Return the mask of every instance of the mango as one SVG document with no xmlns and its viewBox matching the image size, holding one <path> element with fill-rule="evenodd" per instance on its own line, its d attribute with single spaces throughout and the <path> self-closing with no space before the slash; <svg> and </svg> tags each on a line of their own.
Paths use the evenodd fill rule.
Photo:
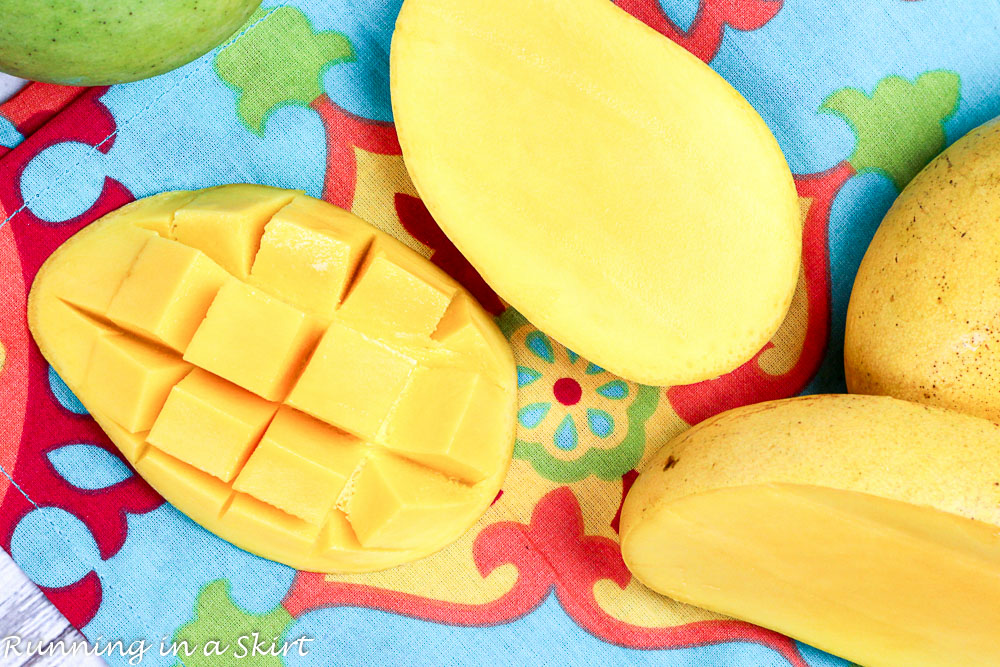
<svg viewBox="0 0 1000 667">
<path fill-rule="evenodd" d="M 58 248 L 38 272 L 29 297 L 28 322 L 39 349 L 137 471 L 172 504 L 211 531 L 245 549 L 300 569 L 328 572 L 377 570 L 421 558 L 453 542 L 484 512 L 499 491 L 513 452 L 517 384 L 512 352 L 494 322 L 461 286 L 424 258 L 344 210 L 298 192 L 238 183 L 194 192 L 169 192 L 129 204 L 83 229 Z"/>
<path fill-rule="evenodd" d="M 970 132 L 936 158 L 910 182 L 887 213 L 866 252 L 855 279 L 847 314 L 844 358 L 847 386 L 851 392 L 892 396 L 958 410 L 993 420 L 1000 420 L 1000 247 L 1000 201 L 995 194 L 1000 172 L 1000 123 L 993 121 Z"/>
<path fill-rule="evenodd" d="M 826 394 L 782 400 L 731 410 L 706 421 L 681 434 L 652 457 L 626 497 L 621 517 L 621 553 L 633 574 L 652 589 L 679 600 L 759 624 L 869 667 L 908 665 L 1000 665 L 1000 604 L 1000 425 L 977 417 L 885 397 Z"/>
<path fill-rule="evenodd" d="M 405 163 L 418 192 L 441 228 L 497 292 L 538 327 L 594 363 L 630 380 L 656 385 L 686 384 L 716 377 L 744 363 L 762 348 L 783 320 L 796 285 L 801 245 L 798 202 L 790 171 L 773 136 L 757 113 L 731 86 L 695 57 L 605 0 L 522 0 L 515 10 L 504 0 L 405 0 L 397 21 L 390 57 L 392 107 Z"/>
</svg>

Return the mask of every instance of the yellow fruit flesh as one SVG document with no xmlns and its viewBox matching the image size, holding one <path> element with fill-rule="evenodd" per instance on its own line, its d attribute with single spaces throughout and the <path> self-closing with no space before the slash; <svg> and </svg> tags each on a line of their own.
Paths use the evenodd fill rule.
<svg viewBox="0 0 1000 667">
<path fill-rule="evenodd" d="M 760 485 L 711 491 L 677 501 L 633 529 L 626 557 L 631 569 L 660 593 L 792 635 L 815 646 L 866 665 L 995 665 L 1000 658 L 996 632 L 1000 619 L 1000 532 L 996 527 L 930 509 L 867 495 L 812 486 Z"/>
<path fill-rule="evenodd" d="M 158 236 L 150 239 L 140 252 L 109 306 L 106 316 L 128 329 L 178 351 L 185 350 L 217 293 L 227 279 L 227 273 L 198 251 Z"/>
<path fill-rule="evenodd" d="M 847 313 L 844 356 L 847 385 L 851 392 L 886 395 L 954 409 L 993 420 L 1000 420 L 1000 282 L 1000 243 L 1000 200 L 995 193 L 1000 175 L 1000 123 L 991 122 L 970 132 L 933 161 L 908 184 L 882 222 L 863 259 L 856 277 Z"/>
<path fill-rule="evenodd" d="M 986 420 L 882 397 L 858 396 L 816 396 L 761 404 L 728 412 L 688 430 L 655 454 L 634 485 L 623 507 L 621 527 L 622 554 L 633 573 L 651 588 L 678 599 L 760 624 L 865 665 L 996 664 L 1000 657 L 995 631 L 1000 614 L 995 602 L 1000 583 L 1000 427 Z"/>
<path fill-rule="evenodd" d="M 288 393 L 301 360 L 307 355 L 319 333 L 306 314 L 263 292 L 236 280 L 229 280 L 218 292 L 184 353 L 185 360 L 220 376 L 269 400 L 282 400 Z"/>
<path fill-rule="evenodd" d="M 766 125 L 738 93 L 696 58 L 604 0 L 526 0 L 514 11 L 502 0 L 406 0 L 397 22 L 391 50 L 391 84 L 394 115 L 406 164 L 416 186 L 436 221 L 497 292 L 539 327 L 586 358 L 622 376 L 649 384 L 685 384 L 720 375 L 746 361 L 765 344 L 785 316 L 796 282 L 800 247 L 798 203 L 790 171 Z"/>
<path fill-rule="evenodd" d="M 512 454 L 516 392 L 512 354 L 501 334 L 464 290 L 429 262 L 342 210 L 294 192 L 239 184 L 193 193 L 168 193 L 129 205 L 79 232 L 52 255 L 38 274 L 29 301 L 29 324 L 42 352 L 136 469 L 173 504 L 210 530 L 244 548 L 298 568 L 319 571 L 361 571 L 384 568 L 430 554 L 457 538 L 489 506 L 503 479 Z M 464 302 L 448 328 L 463 332 L 458 347 L 431 337 L 454 297 Z M 466 399 L 458 406 L 407 389 L 412 378 L 437 377 L 436 391 Z M 423 290 L 428 296 L 394 320 L 380 311 L 380 305 Z M 362 292 L 357 288 L 371 252 L 379 262 L 377 276 Z M 347 318 L 340 315 L 344 294 L 357 300 Z M 422 420 L 436 428 L 425 435 Z"/>
</svg>

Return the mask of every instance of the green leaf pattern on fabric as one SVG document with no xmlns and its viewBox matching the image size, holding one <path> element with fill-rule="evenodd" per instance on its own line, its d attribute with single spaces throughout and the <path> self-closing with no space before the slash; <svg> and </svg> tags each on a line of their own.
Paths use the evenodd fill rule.
<svg viewBox="0 0 1000 667">
<path fill-rule="evenodd" d="M 354 60 L 354 53 L 349 41 L 343 34 L 332 31 L 315 32 L 306 16 L 295 7 L 281 7 L 273 11 L 251 31 L 219 53 L 215 65 L 219 77 L 238 91 L 237 114 L 255 134 L 262 135 L 267 116 L 280 106 L 292 104 L 307 105 L 322 94 L 322 74 L 329 67 Z M 250 19 L 251 23 L 267 14 L 269 10 L 260 10 Z"/>
</svg>

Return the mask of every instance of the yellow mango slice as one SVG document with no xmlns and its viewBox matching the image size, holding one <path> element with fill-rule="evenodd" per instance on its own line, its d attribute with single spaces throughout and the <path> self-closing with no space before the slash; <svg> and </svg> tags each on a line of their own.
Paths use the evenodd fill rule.
<svg viewBox="0 0 1000 667">
<path fill-rule="evenodd" d="M 191 366 L 175 356 L 146 343 L 115 333 L 98 337 L 91 350 L 87 372 L 82 385 L 83 392 L 95 394 L 95 407 L 129 431 L 136 432 L 149 430 L 173 387 L 191 371 Z M 114 389 L 107 392 L 106 387 Z"/>
<path fill-rule="evenodd" d="M 52 255 L 38 273 L 29 298 L 29 325 L 41 351 L 137 471 L 168 500 L 205 527 L 242 548 L 301 569 L 328 572 L 382 569 L 423 557 L 454 541 L 485 511 L 501 486 L 513 451 L 517 384 L 511 350 L 491 319 L 464 289 L 424 258 L 347 212 L 298 192 L 236 184 L 195 192 L 166 193 L 125 206 L 78 232 Z"/>
<path fill-rule="evenodd" d="M 66 302 L 92 314 L 104 315 L 111 302 L 139 254 L 150 239 L 157 235 L 153 232 L 130 224 L 114 233 L 104 229 L 96 229 L 95 236 L 101 237 L 100 242 L 104 250 L 100 262 L 92 262 L 92 258 L 79 256 L 74 254 L 60 258 L 60 262 L 67 267 L 65 272 L 53 278 L 53 289 L 65 296 Z M 80 275 L 86 275 L 86 280 L 79 280 Z M 52 256 L 58 257 L 59 249 Z"/>
<path fill-rule="evenodd" d="M 148 442 L 166 453 L 226 482 L 232 481 L 259 441 L 267 425 L 277 409 L 277 405 L 198 368 L 172 388 L 147 437 Z"/>
<path fill-rule="evenodd" d="M 116 330 L 66 302 L 55 300 L 48 304 L 52 322 L 52 335 L 63 341 L 60 375 L 64 381 L 74 386 L 82 386 L 95 342 L 102 336 L 114 334 Z"/>
<path fill-rule="evenodd" d="M 1000 613 L 1000 426 L 987 420 L 883 397 L 841 395 L 805 397 L 750 406 L 724 413 L 685 432 L 653 456 L 625 499 L 621 521 L 622 554 L 631 571 L 648 586 L 671 597 L 768 627 L 863 665 L 990 665 L 1000 663 L 996 631 Z"/>
<path fill-rule="evenodd" d="M 190 191 L 173 191 L 154 197 L 145 198 L 136 202 L 130 207 L 128 215 L 136 226 L 150 230 L 162 237 L 169 238 L 172 230 L 175 212 L 193 200 L 198 193 Z M 112 219 L 116 212 L 106 215 L 104 219 Z"/>
<path fill-rule="evenodd" d="M 479 444 L 492 433 L 503 428 L 502 416 L 490 408 L 502 395 L 504 391 L 482 376 L 462 369 L 444 368 L 422 368 L 413 373 L 385 422 L 380 439 L 389 448 L 408 458 L 425 463 L 453 477 L 473 483 L 486 479 L 498 463 L 496 451 L 482 448 Z"/>
<path fill-rule="evenodd" d="M 233 485 L 234 489 L 254 496 L 306 521 L 319 525 L 334 506 L 345 485 L 365 455 L 365 444 L 360 440 L 289 408 L 282 408 L 268 427 L 260 443 L 255 449 Z"/>
<path fill-rule="evenodd" d="M 448 527 L 441 523 L 441 516 L 453 515 L 464 516 L 476 504 L 476 498 L 470 487 L 450 480 L 440 473 L 398 458 L 377 455 L 368 459 L 354 484 L 353 494 L 347 505 L 347 516 L 360 543 L 365 546 L 381 548 L 414 548 L 430 535 L 439 534 Z"/>
<path fill-rule="evenodd" d="M 523 0 L 515 10 L 505 0 L 406 0 L 395 26 L 390 63 L 393 112 L 405 162 L 418 192 L 442 229 L 496 291 L 537 326 L 589 360 L 617 374 L 650 385 L 685 384 L 719 376 L 751 358 L 776 331 L 789 306 L 797 278 L 801 243 L 797 195 L 789 169 L 768 127 L 740 95 L 701 61 L 605 0 Z"/>
<path fill-rule="evenodd" d="M 459 294 L 452 300 L 431 337 L 442 342 L 445 347 L 461 355 L 465 364 L 472 364 L 481 370 L 497 384 L 503 384 L 505 368 L 496 364 L 493 355 L 489 354 L 493 322 L 477 303 L 469 297 Z"/>
<path fill-rule="evenodd" d="M 137 470 L 147 479 L 168 479 L 176 493 L 181 494 L 188 502 L 190 516 L 201 523 L 205 523 L 217 518 L 229 502 L 233 495 L 231 487 L 217 477 L 186 463 L 155 447 L 147 446 L 138 460 L 133 462 Z"/>
</svg>

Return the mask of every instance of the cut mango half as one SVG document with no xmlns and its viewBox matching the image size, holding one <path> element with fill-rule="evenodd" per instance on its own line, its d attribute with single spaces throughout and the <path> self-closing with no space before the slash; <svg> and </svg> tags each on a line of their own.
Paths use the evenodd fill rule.
<svg viewBox="0 0 1000 667">
<path fill-rule="evenodd" d="M 801 243 L 798 200 L 792 177 L 779 146 L 760 116 L 728 83 L 695 57 L 605 0 L 406 0 L 396 23 L 390 61 L 392 104 L 404 160 L 418 192 L 442 229 L 495 290 L 532 323 L 590 361 L 628 379 L 652 385 L 687 384 L 719 376 L 751 359 L 775 333 L 788 310 L 797 280 Z"/>
<path fill-rule="evenodd" d="M 987 420 L 889 398 L 845 395 L 807 397 L 766 403 L 730 411 L 688 430 L 653 456 L 631 489 L 621 513 L 621 539 L 623 559 L 637 578 L 655 590 L 679 600 L 762 625 L 858 663 L 870 666 L 1000 665 L 1000 465 L 1000 426 Z"/>
<path fill-rule="evenodd" d="M 136 469 L 166 499 L 203 526 L 244 549 L 300 569 L 327 572 L 379 570 L 427 555 L 457 539 L 488 507 L 501 486 L 512 455 L 517 389 L 512 352 L 496 325 L 464 289 L 426 259 L 344 210 L 294 191 L 240 184 L 192 192 L 170 192 L 129 204 L 78 232 L 52 255 L 37 274 L 29 299 L 28 322 L 41 352 Z"/>
</svg>

